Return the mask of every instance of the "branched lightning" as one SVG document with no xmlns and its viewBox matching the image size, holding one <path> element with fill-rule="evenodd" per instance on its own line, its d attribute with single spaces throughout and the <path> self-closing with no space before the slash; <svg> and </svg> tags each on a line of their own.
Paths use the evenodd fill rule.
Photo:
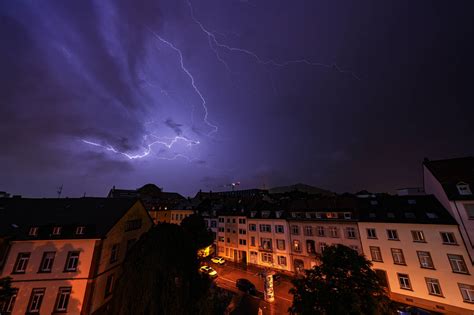
<svg viewBox="0 0 474 315">
<path fill-rule="evenodd" d="M 234 47 L 226 44 L 221 43 L 216 37 L 215 32 L 214 33 L 205 28 L 203 24 L 195 17 L 194 10 L 190 0 L 186 0 L 190 10 L 190 14 L 192 19 L 199 27 L 203 33 L 205 33 L 208 38 L 210 48 L 212 49 L 215 54 L 217 59 L 230 71 L 230 68 L 226 61 L 222 59 L 217 48 L 220 48 L 232 52 L 236 52 L 247 55 L 252 58 L 258 63 L 262 65 L 272 65 L 276 67 L 285 67 L 292 64 L 304 64 L 312 66 L 323 67 L 329 69 L 333 69 L 340 73 L 345 74 L 350 74 L 355 80 L 361 80 L 354 72 L 346 70 L 342 70 L 337 64 L 327 64 L 315 62 L 311 61 L 307 59 L 298 59 L 290 60 L 279 62 L 273 59 L 266 60 L 260 57 L 254 52 L 250 50 L 238 47 Z"/>
</svg>

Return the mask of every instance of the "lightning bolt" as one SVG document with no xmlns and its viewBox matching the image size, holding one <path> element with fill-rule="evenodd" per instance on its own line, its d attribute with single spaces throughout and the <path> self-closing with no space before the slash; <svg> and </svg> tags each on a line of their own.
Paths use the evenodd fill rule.
<svg viewBox="0 0 474 315">
<path fill-rule="evenodd" d="M 250 50 L 238 47 L 235 47 L 219 42 L 214 33 L 205 28 L 203 24 L 195 16 L 194 9 L 190 0 L 186 0 L 189 8 L 191 17 L 201 30 L 208 38 L 210 48 L 211 48 L 219 61 L 229 70 L 231 70 L 227 62 L 221 57 L 217 48 L 221 48 L 230 52 L 235 52 L 247 55 L 258 63 L 264 66 L 268 65 L 272 65 L 276 67 L 285 67 L 294 64 L 305 64 L 311 66 L 321 67 L 334 70 L 342 74 L 350 74 L 355 80 L 361 80 L 353 71 L 343 70 L 336 64 L 327 64 L 316 62 L 306 59 L 297 59 L 278 62 L 273 59 L 266 60 L 260 57 L 254 52 Z"/>
<path fill-rule="evenodd" d="M 203 120 L 212 130 L 208 134 L 209 137 L 214 133 L 218 131 L 218 127 L 215 125 L 209 122 L 208 117 L 208 112 L 207 103 L 203 95 L 197 86 L 194 77 L 184 64 L 184 60 L 183 56 L 182 51 L 170 42 L 159 35 L 152 30 L 148 28 L 148 29 L 153 35 L 156 38 L 160 41 L 165 44 L 177 53 L 179 58 L 179 62 L 182 70 L 189 78 L 192 86 L 194 90 L 201 100 L 202 105 L 204 112 L 204 116 Z"/>
</svg>

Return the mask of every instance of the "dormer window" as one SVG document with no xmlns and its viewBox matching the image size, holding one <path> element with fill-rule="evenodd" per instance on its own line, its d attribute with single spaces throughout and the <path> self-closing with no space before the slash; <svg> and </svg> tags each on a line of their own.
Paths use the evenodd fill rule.
<svg viewBox="0 0 474 315">
<path fill-rule="evenodd" d="M 85 227 L 83 226 L 80 226 L 76 227 L 76 229 L 75 234 L 78 235 L 83 235 L 85 230 Z"/>
<path fill-rule="evenodd" d="M 344 219 L 351 219 L 352 218 L 351 213 L 347 212 L 345 213 L 344 214 Z"/>
<path fill-rule="evenodd" d="M 470 189 L 470 188 L 469 184 L 463 183 L 465 182 L 461 182 L 456 185 L 459 193 L 461 195 L 471 195 L 472 193 Z"/>
<path fill-rule="evenodd" d="M 37 236 L 38 234 L 38 227 L 30 227 L 28 235 L 31 236 Z"/>
<path fill-rule="evenodd" d="M 256 216 L 257 212 L 255 211 L 251 211 L 251 214 L 250 215 L 252 218 Z"/>
<path fill-rule="evenodd" d="M 261 214 L 263 218 L 268 218 L 270 215 L 270 211 L 262 211 L 262 213 Z"/>
<path fill-rule="evenodd" d="M 413 205 L 417 204 L 416 203 L 416 200 L 414 199 L 409 199 L 408 202 L 408 204 Z"/>
<path fill-rule="evenodd" d="M 378 205 L 378 201 L 376 200 L 371 200 L 370 203 L 372 205 Z"/>
<path fill-rule="evenodd" d="M 53 227 L 53 231 L 52 232 L 53 235 L 60 235 L 61 233 L 62 227 L 58 226 L 54 226 L 56 227 Z"/>
<path fill-rule="evenodd" d="M 283 213 L 283 211 L 276 211 L 276 218 L 281 218 L 281 217 Z"/>
</svg>

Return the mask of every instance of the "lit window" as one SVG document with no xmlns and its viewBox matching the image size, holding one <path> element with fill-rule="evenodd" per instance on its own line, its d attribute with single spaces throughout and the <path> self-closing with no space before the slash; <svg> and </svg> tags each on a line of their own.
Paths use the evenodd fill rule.
<svg viewBox="0 0 474 315">
<path fill-rule="evenodd" d="M 423 231 L 411 231 L 412 237 L 414 242 L 426 242 Z"/>
<path fill-rule="evenodd" d="M 69 252 L 68 253 L 65 267 L 65 271 L 76 271 L 77 269 L 78 264 L 79 260 L 79 256 L 80 252 L 76 251 L 71 251 Z"/>
<path fill-rule="evenodd" d="M 43 299 L 45 293 L 45 289 L 43 288 L 37 288 L 33 289 L 31 294 L 30 299 L 27 310 L 28 313 L 40 313 L 40 310 Z"/>
<path fill-rule="evenodd" d="M 399 240 L 397 230 L 395 230 L 389 229 L 388 231 L 387 229 L 387 234 L 388 240 Z"/>
<path fill-rule="evenodd" d="M 260 245 L 261 249 L 266 250 L 272 250 L 272 239 L 270 238 L 261 238 L 261 240 Z"/>
<path fill-rule="evenodd" d="M 371 239 L 375 239 L 377 238 L 376 229 L 372 228 L 368 228 L 366 229 L 367 233 L 367 238 Z"/>
<path fill-rule="evenodd" d="M 58 226 L 54 226 L 56 227 L 53 227 L 53 231 L 52 232 L 53 235 L 60 235 L 61 233 L 62 227 Z"/>
<path fill-rule="evenodd" d="M 422 268 L 426 268 L 433 269 L 434 267 L 434 266 L 430 253 L 426 251 L 417 251 L 418 259 L 419 257 L 420 267 Z"/>
<path fill-rule="evenodd" d="M 56 301 L 55 311 L 60 312 L 66 312 L 67 310 L 71 292 L 71 287 L 61 287 L 59 289 Z"/>
<path fill-rule="evenodd" d="M 453 245 L 457 244 L 454 234 L 455 233 L 449 232 L 441 232 L 441 236 L 442 238 L 443 244 Z"/>
<path fill-rule="evenodd" d="M 85 226 L 80 226 L 76 227 L 76 229 L 75 234 L 78 235 L 83 235 L 85 231 Z"/>
<path fill-rule="evenodd" d="M 223 236 L 219 236 L 218 241 L 220 242 L 224 242 L 225 238 Z"/>
<path fill-rule="evenodd" d="M 402 249 L 392 248 L 391 250 L 394 264 L 405 265 L 405 260 Z"/>
<path fill-rule="evenodd" d="M 468 270 L 466 264 L 462 255 L 460 255 L 448 254 L 448 258 L 452 268 L 452 271 L 456 273 L 460 273 L 467 274 L 468 272 Z"/>
<path fill-rule="evenodd" d="M 28 235 L 31 236 L 37 236 L 38 234 L 38 227 L 31 227 L 29 230 L 29 231 Z"/>
<path fill-rule="evenodd" d="M 381 262 L 383 262 L 382 255 L 380 249 L 380 247 L 370 246 L 370 250 L 371 256 L 372 261 Z"/>
<path fill-rule="evenodd" d="M 297 252 L 301 252 L 301 244 L 299 240 L 293 240 L 293 251 Z"/>
<path fill-rule="evenodd" d="M 430 278 L 425 278 L 425 279 L 428 289 L 429 294 L 433 295 L 442 296 L 442 293 L 440 285 L 438 279 Z"/>
<path fill-rule="evenodd" d="M 464 301 L 467 302 L 474 303 L 474 286 L 472 285 L 458 283 L 461 293 L 462 296 Z"/>
<path fill-rule="evenodd" d="M 32 253 L 19 253 L 17 257 L 16 263 L 14 268 L 13 273 L 25 273 L 30 258 L 30 254 Z"/>
<path fill-rule="evenodd" d="M 42 273 L 51 272 L 54 261 L 55 256 L 55 252 L 44 252 L 40 266 L 40 268 L 39 272 L 44 272 Z"/>
<path fill-rule="evenodd" d="M 411 284 L 409 278 L 410 277 L 406 274 L 402 274 L 398 273 L 398 277 L 401 290 L 402 289 L 412 290 L 411 289 Z"/>
</svg>

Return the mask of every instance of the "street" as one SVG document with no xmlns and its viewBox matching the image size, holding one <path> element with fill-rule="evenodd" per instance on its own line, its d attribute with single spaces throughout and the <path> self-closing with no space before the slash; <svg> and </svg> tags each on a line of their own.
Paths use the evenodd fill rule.
<svg viewBox="0 0 474 315">
<path fill-rule="evenodd" d="M 288 309 L 292 303 L 292 295 L 288 292 L 293 285 L 284 277 L 274 285 L 275 295 L 275 301 L 272 303 L 265 302 L 263 298 L 263 292 L 264 286 L 262 278 L 257 275 L 264 270 L 262 269 L 251 266 L 244 266 L 230 262 L 226 262 L 224 265 L 220 265 L 212 263 L 207 263 L 217 271 L 218 277 L 215 281 L 219 287 L 238 293 L 243 296 L 239 296 L 240 306 L 231 314 L 250 314 L 255 312 L 255 306 L 258 305 L 262 310 L 264 315 L 269 314 L 273 315 L 278 314 L 288 314 Z M 256 297 L 252 297 L 242 293 L 236 287 L 236 280 L 240 278 L 245 278 L 249 280 L 255 285 L 258 292 Z"/>
</svg>

